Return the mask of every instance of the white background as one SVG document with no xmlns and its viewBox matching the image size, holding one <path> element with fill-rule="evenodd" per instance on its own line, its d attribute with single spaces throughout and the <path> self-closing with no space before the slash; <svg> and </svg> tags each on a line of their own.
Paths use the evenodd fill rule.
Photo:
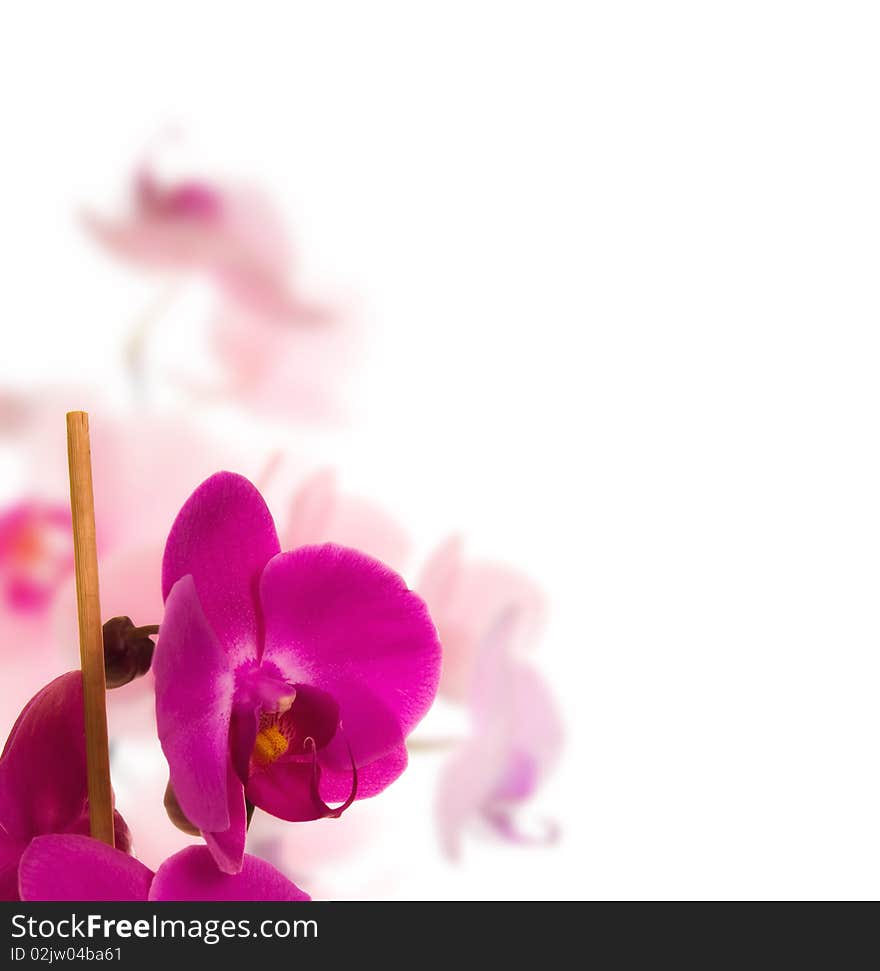
<svg viewBox="0 0 880 971">
<path fill-rule="evenodd" d="M 565 835 L 557 851 L 492 851 L 477 844 L 459 869 L 422 853 L 432 831 L 416 810 L 391 831 L 385 860 L 400 895 L 452 897 L 876 897 L 878 893 L 878 584 L 880 539 L 878 437 L 879 18 L 873 3 L 753 3 L 259 3 L 244 3 L 34 3 L 7 10 L 0 45 L 3 147 L 0 204 L 2 377 L 22 384 L 100 373 L 146 289 L 85 241 L 73 219 L 78 205 L 112 201 L 132 161 L 158 129 L 177 122 L 200 153 L 230 173 L 249 175 L 280 199 L 301 244 L 304 278 L 316 291 L 342 290 L 370 336 L 350 426 L 321 444 L 351 482 L 373 492 L 428 544 L 454 528 L 467 532 L 474 550 L 518 563 L 552 594 L 552 623 L 536 657 L 561 700 L 568 728 L 567 758 L 541 798 L 540 812 L 561 818 Z"/>
</svg>

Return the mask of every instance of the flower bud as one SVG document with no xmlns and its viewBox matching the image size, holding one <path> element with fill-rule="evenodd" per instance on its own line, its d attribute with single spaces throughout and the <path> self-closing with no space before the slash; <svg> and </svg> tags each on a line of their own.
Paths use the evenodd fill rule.
<svg viewBox="0 0 880 971">
<path fill-rule="evenodd" d="M 170 782 L 170 780 L 167 785 L 164 797 L 164 806 L 169 819 L 178 829 L 191 836 L 199 836 L 201 833 L 198 827 L 194 826 L 185 815 L 179 804 Z"/>
<path fill-rule="evenodd" d="M 103 626 L 103 640 L 106 684 L 109 689 L 122 686 L 149 672 L 155 646 L 150 636 L 158 633 L 158 626 L 136 627 L 128 616 L 119 616 L 108 620 Z"/>
</svg>

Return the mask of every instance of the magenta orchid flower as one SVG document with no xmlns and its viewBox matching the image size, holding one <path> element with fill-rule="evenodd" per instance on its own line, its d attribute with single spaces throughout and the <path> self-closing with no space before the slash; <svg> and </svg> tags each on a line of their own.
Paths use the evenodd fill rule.
<svg viewBox="0 0 880 971">
<path fill-rule="evenodd" d="M 0 900 L 18 900 L 17 875 L 19 860 L 33 838 L 46 834 L 89 832 L 84 716 L 81 673 L 75 670 L 57 678 L 41 690 L 26 706 L 13 727 L 0 759 Z M 120 815 L 115 813 L 116 844 L 123 852 L 130 850 L 130 833 Z"/>
<path fill-rule="evenodd" d="M 218 185 L 202 180 L 188 180 L 164 186 L 149 167 L 143 166 L 134 175 L 130 214 L 118 220 L 87 214 L 84 222 L 96 239 L 115 255 L 143 266 L 163 270 L 206 273 L 213 278 L 225 299 L 261 317 L 286 323 L 311 324 L 330 319 L 325 310 L 306 304 L 289 286 L 291 251 L 280 217 L 262 195 L 252 189 Z"/>
<path fill-rule="evenodd" d="M 380 793 L 403 772 L 407 761 L 405 738 L 432 705 L 439 679 L 441 646 L 424 602 L 389 568 L 358 551 L 334 545 L 306 546 L 282 554 L 270 511 L 256 488 L 240 475 L 220 472 L 203 483 L 184 505 L 169 534 L 163 564 L 163 594 L 167 601 L 153 663 L 158 734 L 169 765 L 172 788 L 184 816 L 201 831 L 220 868 L 231 873 L 240 869 L 246 832 L 246 801 L 283 820 L 302 821 L 340 815 L 356 799 Z"/>
<path fill-rule="evenodd" d="M 463 833 L 473 822 L 481 820 L 510 842 L 553 842 L 557 834 L 555 824 L 548 824 L 541 836 L 530 836 L 520 828 L 515 814 L 534 794 L 558 760 L 564 734 L 554 699 L 538 674 L 514 655 L 521 619 L 515 609 L 502 613 L 485 639 L 475 664 L 471 693 L 472 734 L 445 766 L 438 786 L 437 813 L 442 847 L 451 858 L 459 856 Z"/>
<path fill-rule="evenodd" d="M 305 901 L 312 899 L 270 864 L 257 857 L 245 854 L 240 872 L 232 876 L 219 871 L 206 846 L 187 847 L 165 860 L 155 873 L 133 857 L 89 837 L 80 835 L 48 835 L 35 838 L 22 855 L 18 873 L 20 898 L 25 901 Z"/>
</svg>

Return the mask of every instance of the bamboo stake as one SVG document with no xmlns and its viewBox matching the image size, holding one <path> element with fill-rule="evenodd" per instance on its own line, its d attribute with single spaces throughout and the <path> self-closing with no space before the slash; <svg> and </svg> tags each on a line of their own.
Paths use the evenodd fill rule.
<svg viewBox="0 0 880 971">
<path fill-rule="evenodd" d="M 91 467 L 88 414 L 84 412 L 71 412 L 66 415 L 71 500 L 81 663 L 83 683 L 90 830 L 92 837 L 114 846 L 114 833 L 106 708 L 106 692 L 102 628 L 100 608 L 94 504 Z"/>
</svg>

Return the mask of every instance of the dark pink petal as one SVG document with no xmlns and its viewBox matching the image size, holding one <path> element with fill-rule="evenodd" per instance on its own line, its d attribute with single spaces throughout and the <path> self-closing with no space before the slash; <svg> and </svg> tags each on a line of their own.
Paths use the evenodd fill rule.
<svg viewBox="0 0 880 971">
<path fill-rule="evenodd" d="M 153 877 L 152 871 L 130 856 L 99 841 L 83 835 L 66 834 L 41 836 L 34 838 L 22 856 L 19 871 L 19 887 L 21 899 L 25 901 L 131 901 L 146 900 Z"/>
<path fill-rule="evenodd" d="M 87 804 L 85 741 L 81 675 L 78 670 L 61 676 L 42 689 L 28 704 L 13 727 L 0 761 L 0 821 L 8 838 L 27 841 L 35 835 L 66 831 L 82 816 Z"/>
<path fill-rule="evenodd" d="M 320 797 L 320 769 L 309 760 L 277 762 L 263 771 L 254 773 L 248 782 L 247 797 L 254 805 L 277 818 L 297 822 L 319 819 L 327 816 L 327 809 Z"/>
<path fill-rule="evenodd" d="M 228 656 L 208 622 L 200 604 L 192 577 L 186 576 L 176 583 L 168 596 L 152 666 L 155 679 L 158 735 L 169 766 L 172 787 L 186 817 L 203 831 L 217 832 L 229 829 L 230 821 L 227 805 L 227 770 L 230 721 L 234 688 L 234 676 Z"/>
<path fill-rule="evenodd" d="M 163 597 L 167 598 L 174 584 L 182 577 L 192 575 L 206 619 L 236 664 L 257 657 L 260 629 L 258 614 L 258 584 L 264 566 L 280 549 L 271 514 L 258 490 L 243 476 L 221 471 L 206 480 L 188 499 L 174 522 L 165 548 L 162 583 Z"/>
<path fill-rule="evenodd" d="M 263 765 L 252 763 L 252 771 L 247 788 L 247 795 L 250 802 L 274 816 L 291 821 L 306 821 L 329 817 L 338 818 L 348 809 L 358 796 L 358 771 L 352 754 L 349 750 L 349 770 L 347 776 L 347 785 L 340 799 L 343 805 L 331 807 L 321 798 L 321 770 L 314 740 L 310 736 L 305 743 L 306 756 L 293 759 L 285 756 L 271 763 Z"/>
<path fill-rule="evenodd" d="M 259 707 L 255 705 L 234 707 L 230 725 L 230 753 L 237 776 L 243 784 L 247 781 L 251 757 L 253 752 L 259 724 Z"/>
<path fill-rule="evenodd" d="M 295 735 L 291 748 L 295 750 L 294 754 L 306 752 L 305 743 L 310 737 L 316 749 L 321 750 L 333 739 L 339 724 L 339 707 L 336 699 L 327 693 L 309 685 L 296 685 L 296 696 L 293 706 L 283 718 L 289 721 L 294 728 Z"/>
<path fill-rule="evenodd" d="M 339 705 L 342 729 L 358 766 L 370 763 L 396 749 L 429 708 L 436 693 L 440 667 L 440 644 L 425 604 L 398 575 L 374 559 L 348 548 L 328 544 L 306 547 L 274 557 L 264 571 L 260 591 L 266 625 L 264 659 L 275 663 L 293 683 L 310 684 L 330 694 Z M 344 772 L 348 749 L 338 736 L 321 755 L 322 764 Z"/>
<path fill-rule="evenodd" d="M 245 843 L 247 826 L 244 789 L 230 757 L 227 772 L 227 805 L 229 825 L 224 831 L 217 832 L 203 831 L 202 834 L 217 866 L 225 873 L 231 874 L 238 873 L 241 869 Z"/>
<path fill-rule="evenodd" d="M 401 775 L 408 763 L 408 753 L 405 745 L 402 744 L 389 753 L 374 761 L 358 767 L 358 780 L 357 799 L 369 798 L 382 792 Z M 352 780 L 350 767 L 342 771 L 332 770 L 323 765 L 320 780 L 320 793 L 323 800 L 328 803 L 338 803 L 347 799 L 350 793 Z"/>
<path fill-rule="evenodd" d="M 312 899 L 267 862 L 251 855 L 245 855 L 241 871 L 233 876 L 219 872 L 206 848 L 198 846 L 191 846 L 173 855 L 160 866 L 150 890 L 149 899 L 155 901 L 307 901 Z"/>
<path fill-rule="evenodd" d="M 0 901 L 18 900 L 18 864 L 23 848 L 22 841 L 8 836 L 0 825 Z"/>
</svg>

